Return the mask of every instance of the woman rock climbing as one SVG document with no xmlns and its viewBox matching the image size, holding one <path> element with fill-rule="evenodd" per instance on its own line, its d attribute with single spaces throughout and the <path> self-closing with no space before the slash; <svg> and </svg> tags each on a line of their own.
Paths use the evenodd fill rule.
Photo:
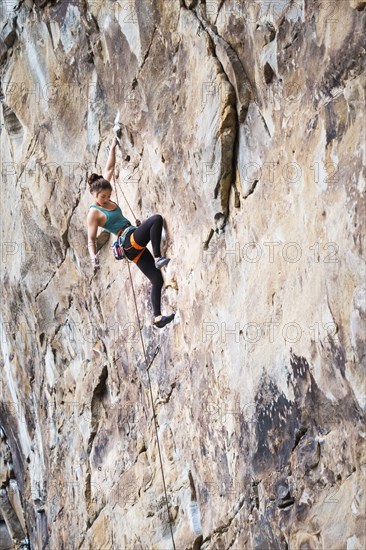
<svg viewBox="0 0 366 550">
<path fill-rule="evenodd" d="M 151 297 L 154 315 L 153 326 L 162 328 L 174 319 L 174 313 L 168 316 L 161 316 L 161 294 L 163 283 L 163 279 L 160 269 L 170 261 L 168 258 L 162 257 L 160 248 L 163 220 L 162 215 L 153 215 L 137 227 L 132 225 L 129 220 L 124 217 L 120 208 L 115 202 L 111 201 L 112 187 L 109 180 L 113 177 L 115 162 L 115 149 L 118 143 L 116 138 L 114 138 L 103 175 L 92 174 L 88 180 L 90 191 L 94 198 L 94 202 L 90 207 L 87 218 L 88 234 L 88 250 L 95 269 L 99 268 L 99 261 L 96 250 L 96 239 L 98 227 L 102 227 L 109 232 L 122 237 L 123 248 L 128 259 L 135 263 L 152 284 Z M 150 239 L 152 244 L 154 258 L 146 247 Z"/>
</svg>

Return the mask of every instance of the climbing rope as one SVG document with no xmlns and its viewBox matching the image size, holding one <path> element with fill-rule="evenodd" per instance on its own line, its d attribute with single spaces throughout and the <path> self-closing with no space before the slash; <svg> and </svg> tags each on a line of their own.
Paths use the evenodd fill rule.
<svg viewBox="0 0 366 550">
<path fill-rule="evenodd" d="M 115 185 L 117 202 L 118 204 L 118 199 L 117 186 L 117 184 L 119 188 L 125 201 L 127 204 L 135 220 L 137 219 L 122 189 L 118 181 L 113 174 L 113 181 Z"/>
<path fill-rule="evenodd" d="M 114 172 L 113 173 L 113 180 L 115 185 L 117 202 L 118 204 L 118 199 L 117 186 L 117 184 L 119 188 L 125 201 L 127 204 L 136 222 L 137 220 L 137 219 L 123 191 L 118 181 L 115 177 Z M 122 154 L 122 148 L 119 140 L 117 136 L 117 140 L 118 146 Z"/>
<path fill-rule="evenodd" d="M 136 219 L 137 219 L 126 197 L 117 179 L 116 181 L 113 175 L 114 182 L 119 186 L 119 187 L 124 199 L 128 206 L 132 214 L 136 221 Z M 118 202 L 117 190 L 116 192 L 117 202 Z"/>
<path fill-rule="evenodd" d="M 144 341 L 142 335 L 142 330 L 138 310 L 136 296 L 131 273 L 130 262 L 127 260 L 130 281 L 132 290 L 140 337 L 147 372 L 150 396 L 152 407 L 154 424 L 161 471 L 166 505 L 169 522 L 170 532 L 173 546 L 173 550 L 176 550 L 173 532 L 172 523 L 169 507 L 165 478 L 158 433 L 158 429 L 151 382 L 149 370 L 155 358 L 159 352 L 159 347 L 157 347 L 149 365 L 148 364 L 147 356 Z M 136 217 L 123 192 L 120 186 L 119 186 L 123 196 L 131 211 L 136 221 Z M 113 180 L 115 185 L 117 202 L 118 204 L 118 197 L 115 177 L 113 173 Z"/>
<path fill-rule="evenodd" d="M 152 363 L 159 351 L 159 348 L 156 349 L 153 357 L 149 366 L 147 359 L 146 351 L 142 335 L 142 331 L 140 323 L 135 292 L 131 274 L 130 262 L 127 261 L 131 286 L 133 294 L 134 301 L 140 336 L 145 362 L 147 373 L 149 386 L 150 396 L 152 406 L 154 423 L 158 450 L 161 469 L 164 491 L 167 511 L 169 522 L 170 532 L 173 546 L 173 550 L 176 550 L 172 526 L 172 522 L 169 507 L 166 486 L 164 471 L 159 440 L 158 431 L 155 408 L 154 404 L 151 381 L 149 371 L 150 367 Z"/>
</svg>

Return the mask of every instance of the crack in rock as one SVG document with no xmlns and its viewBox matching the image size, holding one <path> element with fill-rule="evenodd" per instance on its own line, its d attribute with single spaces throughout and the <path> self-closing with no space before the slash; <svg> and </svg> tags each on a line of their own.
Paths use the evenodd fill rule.
<svg viewBox="0 0 366 550">
<path fill-rule="evenodd" d="M 153 31 L 150 43 L 144 56 L 143 60 L 135 78 L 136 82 L 140 74 L 143 69 L 146 62 L 149 56 L 150 52 L 153 42 L 157 29 L 157 27 L 155 24 Z"/>
<path fill-rule="evenodd" d="M 209 23 L 199 9 L 190 9 L 199 22 L 209 41 L 209 51 L 217 61 L 217 70 L 220 90 L 223 90 L 222 99 L 220 124 L 216 135 L 221 144 L 221 165 L 220 174 L 214 192 L 215 199 L 219 196 L 222 210 L 224 217 L 221 228 L 225 226 L 229 213 L 229 203 L 231 187 L 235 188 L 236 176 L 237 153 L 239 136 L 238 131 L 239 124 L 245 121 L 246 116 L 252 96 L 251 87 L 242 64 L 233 48 L 217 33 L 217 29 Z"/>
<path fill-rule="evenodd" d="M 28 539 L 27 527 L 24 514 L 24 507 L 22 503 L 18 485 L 14 470 L 14 463 L 11 451 L 4 428 L 0 424 L 0 467 L 0 481 L 1 485 L 0 492 L 0 513 L 1 533 L 0 542 L 1 548 L 14 548 L 10 544 L 17 544 L 17 548 L 29 548 Z M 3 546 L 6 540 L 10 545 Z"/>
<path fill-rule="evenodd" d="M 236 506 L 236 510 L 231 518 L 225 523 L 214 529 L 214 531 L 203 540 L 203 543 L 207 542 L 211 540 L 215 534 L 222 534 L 227 532 L 231 524 L 242 508 L 245 502 L 245 500 L 244 496 L 241 496 Z"/>
<path fill-rule="evenodd" d="M 256 188 L 259 181 L 260 180 L 254 180 L 254 181 L 250 188 L 248 192 L 243 198 L 245 199 L 249 197 L 250 195 L 254 193 L 254 191 Z"/>
</svg>

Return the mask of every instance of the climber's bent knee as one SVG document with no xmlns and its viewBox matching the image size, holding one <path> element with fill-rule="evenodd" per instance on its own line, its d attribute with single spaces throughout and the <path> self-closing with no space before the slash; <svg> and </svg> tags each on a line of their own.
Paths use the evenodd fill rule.
<svg viewBox="0 0 366 550">
<path fill-rule="evenodd" d="M 158 223 L 163 224 L 163 218 L 160 214 L 156 214 L 152 216 L 151 215 L 150 220 L 153 221 L 154 223 Z"/>
</svg>

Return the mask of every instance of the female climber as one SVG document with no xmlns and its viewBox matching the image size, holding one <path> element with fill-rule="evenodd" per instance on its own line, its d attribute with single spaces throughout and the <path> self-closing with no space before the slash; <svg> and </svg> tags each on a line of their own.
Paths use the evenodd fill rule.
<svg viewBox="0 0 366 550">
<path fill-rule="evenodd" d="M 99 261 L 96 250 L 96 239 L 98 226 L 115 235 L 121 236 L 125 253 L 128 259 L 134 262 L 137 266 L 152 283 L 151 298 L 154 315 L 153 325 L 158 328 L 162 328 L 174 319 L 174 313 L 168 316 L 161 316 L 161 294 L 163 283 L 161 268 L 171 260 L 161 256 L 160 246 L 163 223 L 162 215 L 154 215 L 150 217 L 138 227 L 131 225 L 130 221 L 124 217 L 120 208 L 115 202 L 111 201 L 112 187 L 109 180 L 113 177 L 115 162 L 115 149 L 118 143 L 116 138 L 114 138 L 103 175 L 91 174 L 88 181 L 90 191 L 94 198 L 94 202 L 90 207 L 87 218 L 88 234 L 88 251 L 95 269 L 99 268 Z M 146 247 L 150 239 L 153 247 L 154 258 Z"/>
</svg>

